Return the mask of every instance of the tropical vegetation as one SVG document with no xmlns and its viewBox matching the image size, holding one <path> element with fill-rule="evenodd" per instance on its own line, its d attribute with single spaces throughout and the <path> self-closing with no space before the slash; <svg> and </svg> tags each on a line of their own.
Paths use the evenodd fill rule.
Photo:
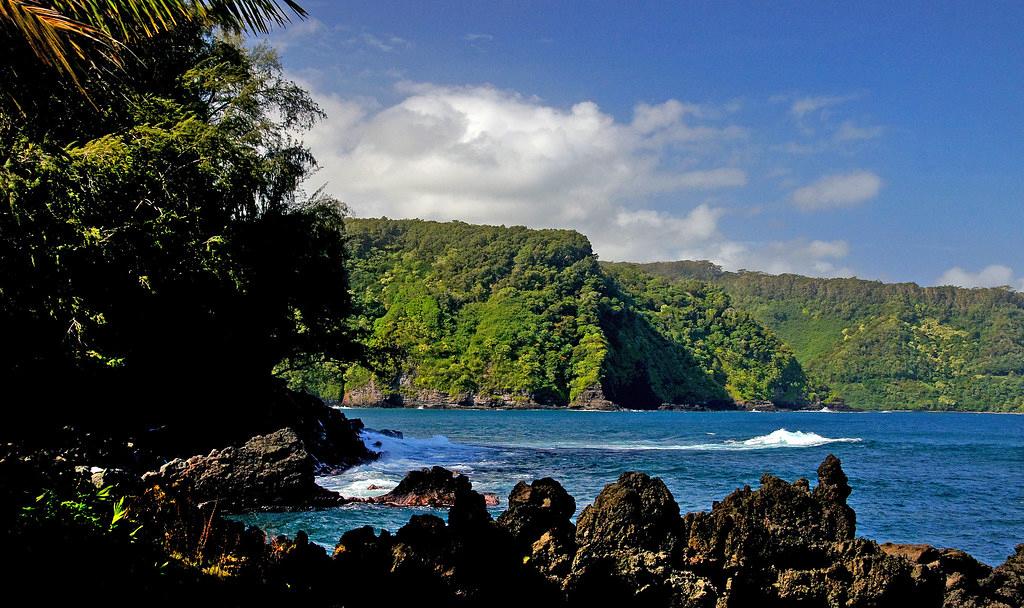
<svg viewBox="0 0 1024 608">
<path fill-rule="evenodd" d="M 852 278 L 828 279 L 785 274 L 777 276 L 754 272 L 726 272 L 708 262 L 676 262 L 636 265 L 636 269 L 684 284 L 699 278 L 730 294 L 735 304 L 771 329 L 789 345 L 809 375 L 818 383 L 830 386 L 831 399 L 841 399 L 853 407 L 878 409 L 909 408 L 921 409 L 1024 410 L 1024 295 L 1008 288 L 921 287 L 912 283 L 889 284 Z"/>
<path fill-rule="evenodd" d="M 280 405 L 281 390 L 270 372 L 284 360 L 291 367 L 352 357 L 355 346 L 349 338 L 349 304 L 341 204 L 318 193 L 305 193 L 298 187 L 316 163 L 297 137 L 323 115 L 306 92 L 284 78 L 275 54 L 267 47 L 245 48 L 234 31 L 262 28 L 287 16 L 276 2 L 26 2 L 0 1 L 0 31 L 6 55 L 0 72 L 0 193 L 0 333 L 6 342 L 0 356 L 0 380 L 11 403 L 46 402 L 47 408 L 17 408 L 4 431 L 57 421 L 110 429 L 121 425 L 149 429 L 177 421 L 188 438 L 233 428 L 244 434 L 246 421 Z M 101 48 L 95 55 L 82 39 Z"/>
<path fill-rule="evenodd" d="M 564 230 L 540 230 L 405 220 L 348 219 L 347 224 L 351 284 L 365 351 L 373 355 L 362 365 L 348 369 L 345 387 L 351 392 L 372 383 L 380 391 L 415 403 L 424 399 L 454 403 L 585 405 L 596 395 L 623 407 L 652 408 L 665 404 L 722 406 L 737 401 L 769 400 L 792 406 L 814 399 L 798 363 L 785 345 L 753 318 L 733 308 L 724 291 L 696 281 L 684 286 L 626 268 L 602 268 L 583 234 Z M 292 382 L 337 399 L 342 382 L 324 384 L 330 373 L 290 375 Z"/>
</svg>

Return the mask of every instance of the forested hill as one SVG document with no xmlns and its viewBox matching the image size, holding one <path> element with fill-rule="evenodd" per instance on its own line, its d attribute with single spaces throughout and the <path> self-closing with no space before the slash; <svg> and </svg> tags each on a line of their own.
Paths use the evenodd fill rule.
<svg viewBox="0 0 1024 608">
<path fill-rule="evenodd" d="M 921 287 L 912 283 L 888 284 L 857 279 L 824 279 L 790 275 L 769 275 L 753 272 L 725 272 L 709 262 L 686 261 L 644 264 L 610 264 L 606 268 L 628 268 L 684 284 L 698 279 L 723 289 L 737 306 L 777 333 L 793 350 L 810 377 L 831 387 L 833 396 L 842 398 L 850 405 L 863 408 L 909 407 L 933 409 L 1024 410 L 1024 295 L 1003 288 L 967 289 L 952 287 Z"/>
<path fill-rule="evenodd" d="M 801 406 L 815 399 L 798 361 L 776 335 L 731 304 L 729 296 L 719 287 L 705 283 L 668 280 L 628 268 L 602 269 L 583 234 L 561 230 L 535 230 L 413 220 L 347 219 L 351 285 L 369 361 L 346 372 L 346 400 L 361 404 L 387 402 L 406 405 L 525 405 L 654 408 L 667 404 L 727 407 L 736 402 L 769 400 L 781 405 Z M 292 381 L 327 396 L 338 391 L 329 373 L 294 375 Z"/>
</svg>

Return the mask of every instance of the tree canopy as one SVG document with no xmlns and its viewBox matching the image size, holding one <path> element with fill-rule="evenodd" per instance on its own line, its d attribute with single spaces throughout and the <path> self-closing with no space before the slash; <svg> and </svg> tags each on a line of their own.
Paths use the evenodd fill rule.
<svg viewBox="0 0 1024 608">
<path fill-rule="evenodd" d="M 673 262 L 637 265 L 638 269 L 675 281 L 707 280 L 731 296 L 736 305 L 776 332 L 792 348 L 814 382 L 830 386 L 832 397 L 862 408 L 890 408 L 905 407 L 935 409 L 1008 410 L 1024 408 L 1024 295 L 1005 288 L 968 289 L 953 287 L 921 287 L 912 283 L 889 284 L 852 278 L 829 279 L 750 272 L 726 272 L 706 262 Z"/>
<path fill-rule="evenodd" d="M 92 88 L 90 100 L 74 93 L 75 85 L 50 72 L 26 80 L 22 74 L 35 59 L 25 49 L 0 71 L 0 89 L 17 92 L 19 107 L 0 110 L 0 188 L 6 200 L 0 214 L 0 331 L 6 342 L 0 358 L 0 378 L 17 403 L 41 397 L 63 406 L 69 421 L 78 418 L 158 423 L 199 413 L 213 426 L 272 398 L 272 369 L 284 359 L 296 366 L 307 360 L 338 360 L 352 356 L 342 205 L 318 193 L 304 194 L 298 185 L 317 165 L 297 136 L 322 116 L 306 92 L 284 78 L 275 54 L 267 48 L 245 49 L 237 38 L 215 32 L 207 23 L 192 21 L 132 43 L 122 76 Z M 75 408 L 82 396 L 103 401 L 103 408 Z"/>
<path fill-rule="evenodd" d="M 710 405 L 765 399 L 792 405 L 806 403 L 810 397 L 802 369 L 782 342 L 753 319 L 733 309 L 726 294 L 705 284 L 680 286 L 630 268 L 599 266 L 587 238 L 577 232 L 403 220 L 351 219 L 348 224 L 352 286 L 367 351 L 377 358 L 347 372 L 350 390 L 371 382 L 413 400 L 427 395 L 440 400 L 561 405 L 576 404 L 596 390 L 618 405 L 649 409 L 663 404 Z M 337 399 L 340 381 L 326 382 L 330 374 L 291 375 L 294 384 Z"/>
</svg>

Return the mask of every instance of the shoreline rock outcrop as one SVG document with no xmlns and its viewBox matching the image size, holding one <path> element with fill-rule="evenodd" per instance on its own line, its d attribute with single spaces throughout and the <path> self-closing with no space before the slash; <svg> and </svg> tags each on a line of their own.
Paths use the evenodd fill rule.
<svg viewBox="0 0 1024 608">
<path fill-rule="evenodd" d="M 318 486 L 315 480 L 315 462 L 294 430 L 286 428 L 270 434 L 254 437 L 240 446 L 232 446 L 210 452 L 207 456 L 194 456 L 187 459 L 175 459 L 165 464 L 157 471 L 145 474 L 142 481 L 149 486 L 170 486 L 196 504 L 215 502 L 223 511 L 232 512 L 275 509 L 300 509 L 337 506 L 346 502 L 338 494 Z"/>
<path fill-rule="evenodd" d="M 829 455 L 818 468 L 816 485 L 803 478 L 790 483 L 766 473 L 757 489 L 739 488 L 707 511 L 682 515 L 672 494 L 660 479 L 629 471 L 604 488 L 573 525 L 576 502 L 557 481 L 547 478 L 518 483 L 509 495 L 506 510 L 494 520 L 483 495 L 473 490 L 469 479 L 440 468 L 413 472 L 399 495 L 450 503 L 447 521 L 435 515 L 417 515 L 393 534 L 368 527 L 343 532 L 331 555 L 303 534 L 269 539 L 263 531 L 219 516 L 229 506 L 267 503 L 271 491 L 290 498 L 277 505 L 308 499 L 312 464 L 296 434 L 286 428 L 239 446 L 168 466 L 155 484 L 124 501 L 131 524 L 119 533 L 73 535 L 75 522 L 63 521 L 46 535 L 41 527 L 0 529 L 18 552 L 9 552 L 5 571 L 24 575 L 60 576 L 60 567 L 78 566 L 73 577 L 105 592 L 131 589 L 134 597 L 156 590 L 155 605 L 179 606 L 187 601 L 228 606 L 307 603 L 328 606 L 398 605 L 481 606 L 736 608 L 768 606 L 808 606 L 818 608 L 1020 608 L 1024 603 L 1024 543 L 1000 566 L 992 568 L 955 549 L 878 543 L 856 536 L 856 515 L 846 502 L 852 490 L 839 460 Z M 0 470 L 12 480 L 28 481 L 38 465 L 71 491 L 93 487 L 89 469 L 64 460 L 56 465 L 12 453 L 0 458 Z M 144 574 L 144 578 L 119 577 L 121 570 L 83 562 L 93 551 Z M 30 487 L 7 483 L 8 495 L 30 501 Z M 55 539 L 78 539 L 82 546 L 62 545 L 58 556 L 51 558 Z M 14 503 L 0 513 L 9 518 L 20 512 Z M 43 569 L 48 559 L 59 559 L 57 570 Z"/>
<path fill-rule="evenodd" d="M 554 479 L 544 477 L 529 484 L 522 481 L 516 484 L 509 496 L 507 509 L 497 518 L 497 523 L 511 535 L 516 550 L 525 563 L 529 563 L 551 581 L 559 583 L 568 574 L 576 548 L 576 527 L 570 520 L 576 510 L 576 500 Z"/>
<path fill-rule="evenodd" d="M 397 586 L 414 581 L 431 580 L 430 602 L 440 605 L 461 604 L 461 598 L 474 598 L 473 605 L 513 605 L 505 594 L 487 595 L 495 588 L 527 593 L 537 605 L 723 608 L 765 606 L 804 606 L 850 608 L 921 606 L 939 608 L 1019 608 L 1024 600 L 1024 545 L 1004 564 L 992 570 L 961 551 L 924 546 L 882 545 L 856 536 L 856 515 L 846 502 L 852 490 L 839 460 L 830 454 L 818 468 L 816 486 L 802 478 L 790 483 L 766 474 L 759 488 L 741 487 L 707 511 L 682 515 L 671 493 L 662 481 L 637 472 L 624 473 L 581 512 L 575 527 L 571 520 L 577 504 L 558 482 L 548 478 L 518 483 L 509 495 L 507 510 L 492 524 L 479 494 L 461 487 L 446 527 L 437 516 L 416 516 L 394 537 L 384 532 L 378 538 L 371 529 L 345 533 L 334 554 L 355 571 L 375 570 L 379 584 Z M 511 551 L 517 583 L 508 583 L 509 570 L 500 566 Z M 480 558 L 494 561 L 489 573 L 467 567 Z"/>
<path fill-rule="evenodd" d="M 383 495 L 360 500 L 364 502 L 393 506 L 412 507 L 454 507 L 458 495 L 472 491 L 472 485 L 468 477 L 439 466 L 410 471 L 394 489 Z M 499 498 L 490 492 L 482 495 L 487 507 L 499 505 Z"/>
</svg>

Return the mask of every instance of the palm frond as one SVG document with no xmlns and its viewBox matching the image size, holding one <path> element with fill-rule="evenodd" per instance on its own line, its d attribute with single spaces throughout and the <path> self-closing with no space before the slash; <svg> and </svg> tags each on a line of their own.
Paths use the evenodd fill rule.
<svg viewBox="0 0 1024 608">
<path fill-rule="evenodd" d="M 117 54 L 113 52 L 114 40 L 102 30 L 42 3 L 29 0 L 0 0 L 0 28 L 14 30 L 10 33 L 20 37 L 41 62 L 69 76 L 77 83 L 77 66 L 83 62 L 90 61 L 90 56 L 102 56 L 117 63 Z"/>
<path fill-rule="evenodd" d="M 246 31 L 265 33 L 273 26 L 287 23 L 293 14 L 303 19 L 308 13 L 294 0 L 0 0 L 0 32 L 6 29 L 23 39 L 39 60 L 71 78 L 77 85 L 81 70 L 104 60 L 120 66 L 119 52 L 125 43 L 153 36 L 171 29 L 184 22 L 196 20 L 237 32 Z"/>
</svg>

